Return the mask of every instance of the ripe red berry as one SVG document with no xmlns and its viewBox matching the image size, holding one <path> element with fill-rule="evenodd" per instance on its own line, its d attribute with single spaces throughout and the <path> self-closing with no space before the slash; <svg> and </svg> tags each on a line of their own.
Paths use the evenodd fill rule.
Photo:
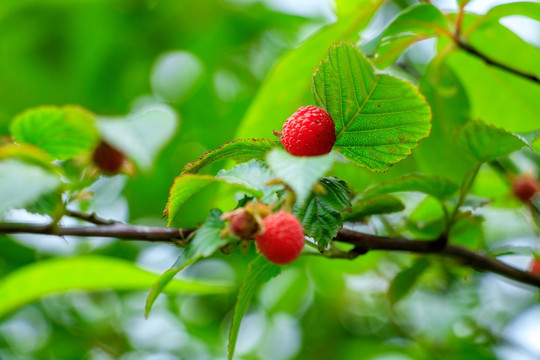
<svg viewBox="0 0 540 360">
<path fill-rule="evenodd" d="M 540 189 L 540 185 L 537 180 L 530 176 L 522 176 L 516 178 L 513 183 L 513 192 L 515 196 L 524 202 L 528 202 Z"/>
<path fill-rule="evenodd" d="M 540 260 L 535 258 L 532 262 L 529 267 L 529 272 L 535 275 L 540 276 Z"/>
<path fill-rule="evenodd" d="M 264 233 L 255 235 L 256 243 L 259 249 L 266 259 L 276 264 L 286 264 L 295 260 L 300 254 L 304 245 L 304 235 L 302 226 L 295 216 L 290 213 L 281 211 L 277 213 L 269 215 L 263 219 L 264 229 Z"/>
<path fill-rule="evenodd" d="M 126 158 L 124 154 L 120 151 L 103 141 L 101 141 L 94 151 L 93 156 L 93 160 L 97 167 L 98 166 L 103 173 L 111 175 L 119 172 L 123 165 Z"/>
<path fill-rule="evenodd" d="M 282 129 L 281 143 L 290 154 L 297 156 L 316 156 L 325 154 L 330 152 L 336 140 L 335 125 L 330 115 L 322 109 L 314 106 L 307 106 L 300 108 L 292 115 L 285 122 Z"/>
</svg>

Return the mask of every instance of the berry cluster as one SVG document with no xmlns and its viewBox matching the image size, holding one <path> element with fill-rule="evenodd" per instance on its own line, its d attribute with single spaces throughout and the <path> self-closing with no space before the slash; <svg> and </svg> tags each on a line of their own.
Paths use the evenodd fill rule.
<svg viewBox="0 0 540 360">
<path fill-rule="evenodd" d="M 252 240 L 254 237 L 258 248 L 265 258 L 274 263 L 282 265 L 287 264 L 295 260 L 299 256 L 304 245 L 304 237 L 302 225 L 293 214 L 282 211 L 273 214 L 267 206 L 260 204 L 249 203 L 244 207 L 230 212 L 223 215 L 221 219 L 229 220 L 229 225 L 228 230 L 231 233 L 244 240 Z"/>
<path fill-rule="evenodd" d="M 261 204 L 248 203 L 245 207 L 223 214 L 222 219 L 230 221 L 227 231 L 244 240 L 255 239 L 257 246 L 261 253 L 270 261 L 277 264 L 287 264 L 295 260 L 300 254 L 304 245 L 304 235 L 302 225 L 293 214 L 282 211 L 272 214 L 268 208 Z M 336 141 L 335 126 L 333 119 L 325 110 L 314 106 L 307 106 L 300 108 L 285 121 L 280 135 L 282 144 L 289 153 L 296 156 L 317 156 L 329 153 Z"/>
</svg>

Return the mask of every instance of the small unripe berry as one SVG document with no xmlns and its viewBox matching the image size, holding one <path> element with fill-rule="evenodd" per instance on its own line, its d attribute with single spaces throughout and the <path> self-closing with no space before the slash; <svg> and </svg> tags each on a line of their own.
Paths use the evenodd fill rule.
<svg viewBox="0 0 540 360">
<path fill-rule="evenodd" d="M 118 173 L 122 167 L 126 158 L 122 152 L 103 141 L 101 141 L 94 151 L 93 156 L 93 161 L 98 168 L 105 174 L 112 175 Z"/>
<path fill-rule="evenodd" d="M 293 115 L 291 115 L 285 122 L 282 129 L 281 142 L 287 151 L 291 154 L 297 156 L 319 156 L 330 152 L 336 140 L 335 127 L 334 121 L 326 111 L 320 108 L 313 106 L 300 107 Z"/>
<path fill-rule="evenodd" d="M 304 235 L 302 226 L 295 216 L 283 211 L 269 215 L 263 219 L 264 231 L 262 234 L 256 234 L 255 236 L 257 247 L 266 259 L 276 264 L 283 265 L 291 262 L 298 258 L 304 245 Z"/>
<path fill-rule="evenodd" d="M 540 189 L 540 185 L 536 179 L 531 176 L 521 176 L 516 178 L 513 183 L 513 192 L 515 196 L 519 199 L 524 202 L 528 202 Z"/>
<path fill-rule="evenodd" d="M 243 239 L 252 239 L 254 233 L 258 230 L 258 225 L 256 221 L 254 216 L 246 211 L 242 211 L 235 215 L 231 218 L 229 228 L 230 226 L 231 233 Z"/>
</svg>

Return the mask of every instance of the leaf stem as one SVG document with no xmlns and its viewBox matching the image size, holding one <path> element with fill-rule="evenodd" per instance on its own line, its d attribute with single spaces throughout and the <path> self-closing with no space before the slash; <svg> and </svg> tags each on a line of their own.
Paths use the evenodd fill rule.
<svg viewBox="0 0 540 360">
<path fill-rule="evenodd" d="M 482 164 L 483 163 L 479 163 L 470 173 L 470 180 L 466 175 L 464 178 L 460 190 L 460 195 L 458 201 L 455 206 L 447 222 L 445 232 L 444 231 L 445 236 L 448 236 L 451 229 L 454 224 L 460 208 L 462 206 L 467 195 L 474 182 Z"/>
</svg>

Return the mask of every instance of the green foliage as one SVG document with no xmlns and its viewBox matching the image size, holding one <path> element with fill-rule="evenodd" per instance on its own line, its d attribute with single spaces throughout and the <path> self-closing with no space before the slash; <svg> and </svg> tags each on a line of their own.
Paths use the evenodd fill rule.
<svg viewBox="0 0 540 360">
<path fill-rule="evenodd" d="M 460 131 L 458 135 L 458 144 L 466 151 L 467 155 L 471 157 L 476 161 L 481 163 L 495 160 L 500 157 L 508 155 L 513 152 L 518 150 L 527 144 L 522 139 L 508 132 L 503 129 L 488 125 L 484 122 L 475 120 L 467 123 Z"/>
<path fill-rule="evenodd" d="M 262 201 L 271 203 L 275 200 L 273 195 L 275 192 L 283 189 L 283 185 L 267 185 L 267 183 L 275 177 L 268 167 L 258 160 L 252 160 L 249 162 L 240 164 L 228 170 L 221 170 L 216 176 L 216 178 L 221 179 L 228 183 L 232 183 L 241 185 L 248 189 L 251 189 L 259 192 L 263 194 Z"/>
<path fill-rule="evenodd" d="M 418 281 L 421 276 L 429 267 L 430 263 L 426 258 L 421 258 L 416 260 L 412 266 L 398 273 L 391 282 L 390 287 L 388 293 L 389 298 L 392 304 L 396 303 L 408 295 Z"/>
<path fill-rule="evenodd" d="M 197 173 L 205 167 L 215 162 L 225 160 L 234 160 L 241 162 L 251 159 L 264 159 L 264 154 L 278 143 L 265 139 L 240 139 L 225 144 L 217 149 L 206 153 L 199 159 L 195 162 L 189 163 L 182 169 L 182 174 Z"/>
<path fill-rule="evenodd" d="M 147 288 L 157 279 L 156 275 L 138 268 L 130 262 L 117 259 L 97 256 L 81 256 L 71 258 L 46 260 L 26 266 L 2 278 L 0 282 L 0 289 L 3 295 L 0 301 L 0 317 L 1 317 L 24 305 L 37 300 L 45 296 L 74 289 L 91 291 L 111 289 L 124 290 L 142 290 Z M 171 282 L 165 290 L 170 293 L 214 294 L 228 292 L 231 288 L 226 284 L 207 281 L 186 281 L 176 280 Z"/>
<path fill-rule="evenodd" d="M 285 151 L 280 149 L 274 149 L 266 155 L 266 161 L 271 170 L 295 192 L 296 198 L 296 204 L 301 207 L 305 204 L 313 187 L 322 176 L 331 169 L 334 159 L 332 154 L 313 157 L 297 157 L 289 154 Z"/>
<path fill-rule="evenodd" d="M 10 208 L 18 208 L 30 205 L 36 201 L 42 196 L 58 188 L 60 184 L 60 179 L 55 175 L 50 173 L 39 167 L 27 164 L 14 160 L 7 160 L 0 163 L 0 199 L 0 215 Z"/>
<path fill-rule="evenodd" d="M 224 221 L 220 219 L 222 212 L 214 208 L 209 214 L 203 225 L 196 231 L 189 244 L 182 252 L 171 268 L 162 274 L 154 284 L 147 298 L 145 308 L 145 315 L 147 318 L 151 310 L 152 306 L 159 295 L 167 286 L 179 272 L 191 264 L 202 258 L 209 257 L 222 246 L 226 244 L 226 239 L 221 237 L 221 232 L 225 226 Z"/>
<path fill-rule="evenodd" d="M 75 106 L 56 107 L 50 106 L 45 106 L 28 110 L 16 117 L 11 124 L 10 130 L 16 141 L 34 145 L 46 151 L 56 159 L 69 159 L 88 151 L 97 143 L 98 135 L 95 125 L 95 116 L 86 110 Z"/>
<path fill-rule="evenodd" d="M 337 234 L 342 225 L 343 221 L 341 213 L 351 208 L 349 191 L 346 182 L 333 177 L 323 178 L 318 182 L 322 187 L 316 192 L 312 193 L 303 206 L 294 206 L 293 213 L 301 222 L 306 235 L 312 237 L 317 243 L 320 251 L 324 250 Z"/>
<path fill-rule="evenodd" d="M 458 185 L 444 178 L 436 176 L 429 176 L 418 174 L 412 174 L 390 181 L 381 183 L 367 190 L 363 197 L 370 198 L 377 195 L 398 192 L 420 192 L 434 197 L 442 201 L 447 199 L 455 193 L 458 189 Z"/>
<path fill-rule="evenodd" d="M 499 279 L 473 270 L 474 263 L 446 256 L 453 251 L 473 251 L 486 264 L 505 254 L 518 275 L 535 252 L 534 234 L 538 234 L 538 195 L 526 204 L 515 197 L 511 187 L 518 176 L 540 177 L 538 84 L 540 53 L 532 31 L 515 31 L 516 15 L 540 20 L 539 3 L 517 2 L 494 7 L 485 14 L 470 13 L 467 0 L 459 1 L 458 12 L 440 11 L 436 2 L 365 0 L 335 0 L 335 16 L 291 15 L 265 7 L 267 2 L 209 1 L 18 1 L 0 1 L 0 41 L 3 51 L 0 85 L 0 213 L 6 222 L 0 224 L 0 358 L 145 358 L 154 353 L 173 358 L 224 358 L 223 319 L 230 319 L 235 295 L 229 280 L 242 282 L 232 316 L 228 346 L 229 358 L 262 359 L 342 359 L 398 357 L 427 360 L 440 353 L 451 359 L 493 359 L 505 345 L 501 340 L 537 298 L 528 289 L 505 285 L 506 298 L 497 295 Z M 264 260 L 250 241 L 231 236 L 221 212 L 249 214 L 255 201 L 265 203 L 271 211 L 292 211 L 320 249 L 284 267 L 279 277 L 280 268 Z M 272 135 L 298 107 L 311 104 L 328 110 L 336 123 L 337 143 L 330 155 L 311 158 L 289 156 Z M 93 150 L 103 140 L 127 155 L 120 175 L 103 175 L 93 161 Z M 414 244 L 442 236 L 448 237 L 448 248 L 429 256 L 389 251 L 374 251 L 378 234 L 381 244 Z M 154 243 L 159 240 L 186 247 L 171 268 L 160 276 L 141 270 L 173 263 L 177 249 Z M 109 241 L 72 236 L 9 234 L 25 227 L 29 232 L 107 235 Z M 160 217 L 168 190 L 167 225 L 180 226 L 192 234 L 186 239 L 178 239 Z M 235 350 L 240 324 L 253 301 L 253 311 L 244 324 L 252 337 Z M 159 235 L 150 242 L 131 241 L 155 232 L 173 234 L 171 240 Z M 267 207 L 257 207 L 251 226 L 267 214 Z M 82 104 L 96 114 L 75 106 L 41 106 L 35 104 Z M 149 287 L 145 313 L 153 315 L 144 323 L 142 305 Z M 358 230 L 359 244 L 344 235 Z M 178 273 L 201 281 L 174 280 Z M 21 324 L 36 331 L 21 334 Z M 161 291 L 173 295 L 157 302 Z"/>
<path fill-rule="evenodd" d="M 168 218 L 167 224 L 170 226 L 175 216 L 178 212 L 181 206 L 192 196 L 203 189 L 215 183 L 227 183 L 227 180 L 232 181 L 228 186 L 256 196 L 261 197 L 262 194 L 250 187 L 246 187 L 235 182 L 239 180 L 235 178 L 222 179 L 206 175 L 186 174 L 176 178 L 170 190 L 169 198 L 164 213 Z"/>
<path fill-rule="evenodd" d="M 423 40 L 441 35 L 446 35 L 450 33 L 447 21 L 441 11 L 431 4 L 421 4 L 405 10 L 391 23 L 377 39 L 381 41 L 374 61 L 377 66 L 381 68 L 385 68 L 394 63 L 404 50 L 414 43 Z"/>
<path fill-rule="evenodd" d="M 331 47 L 327 60 L 322 62 L 313 77 L 312 91 L 317 105 L 327 111 L 332 117 L 336 125 L 336 139 L 335 148 L 346 157 L 359 165 L 375 171 L 386 171 L 393 164 L 408 156 L 412 148 L 416 147 L 419 140 L 429 135 L 431 114 L 429 107 L 425 100 L 411 84 L 387 75 L 376 75 L 372 67 L 360 52 L 350 44 L 343 43 Z"/>
<path fill-rule="evenodd" d="M 259 255 L 254 259 L 252 260 L 248 266 L 247 273 L 239 290 L 233 313 L 233 315 L 229 332 L 228 353 L 229 360 L 233 359 L 237 339 L 241 321 L 247 310 L 253 296 L 260 285 L 279 275 L 280 267 L 269 262 L 261 255 Z"/>
<path fill-rule="evenodd" d="M 176 114 L 171 110 L 164 106 L 152 106 L 131 114 L 125 118 L 116 119 L 104 118 L 99 119 L 99 128 L 102 136 L 107 142 L 123 152 L 137 164 L 141 169 L 148 170 L 152 165 L 159 151 L 175 134 L 178 120 Z"/>
<path fill-rule="evenodd" d="M 368 197 L 364 197 L 360 200 L 354 203 L 350 213 L 343 214 L 346 221 L 353 221 L 362 220 L 367 216 L 385 214 L 399 212 L 405 209 L 403 202 L 396 197 L 391 195 L 381 194 L 383 195 L 376 195 Z"/>
<path fill-rule="evenodd" d="M 362 0 L 346 6 L 347 16 L 343 16 L 334 24 L 327 25 L 317 32 L 296 49 L 291 50 L 282 57 L 271 70 L 253 102 L 250 106 L 236 133 L 236 137 L 266 137 L 275 129 L 281 129 L 282 125 L 287 118 L 301 106 L 305 105 L 308 98 L 309 88 L 309 80 L 312 72 L 312 68 L 316 66 L 326 54 L 329 44 L 342 40 L 353 39 L 356 34 L 365 27 L 378 8 L 385 1 L 381 0 Z"/>
</svg>

